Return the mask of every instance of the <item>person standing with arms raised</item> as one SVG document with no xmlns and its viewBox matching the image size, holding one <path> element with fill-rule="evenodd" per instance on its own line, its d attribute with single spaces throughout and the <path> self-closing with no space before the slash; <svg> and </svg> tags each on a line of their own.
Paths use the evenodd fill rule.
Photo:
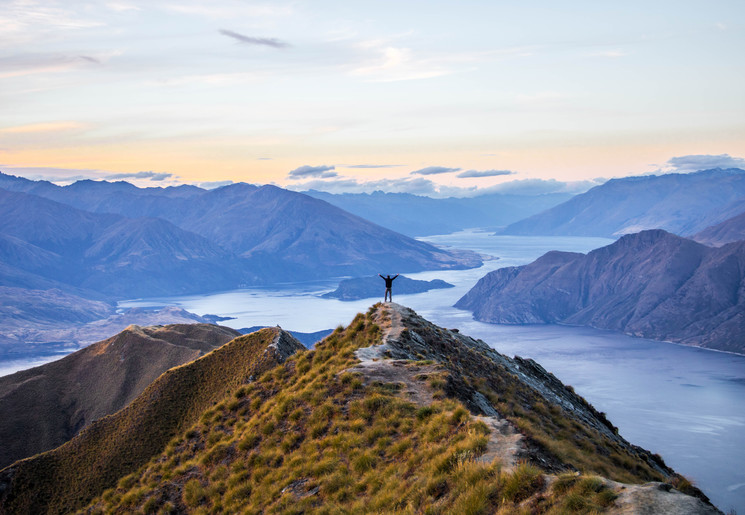
<svg viewBox="0 0 745 515">
<path fill-rule="evenodd" d="M 380 274 L 378 275 L 384 279 L 386 288 L 385 290 L 384 303 L 387 299 L 392 303 L 392 285 L 393 281 L 397 278 L 399 274 L 396 274 L 393 278 L 389 275 L 385 276 L 385 277 Z"/>
</svg>

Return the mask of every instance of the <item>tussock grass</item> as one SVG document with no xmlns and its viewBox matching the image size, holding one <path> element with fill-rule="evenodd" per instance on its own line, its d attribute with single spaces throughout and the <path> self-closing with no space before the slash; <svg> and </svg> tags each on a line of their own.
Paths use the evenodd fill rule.
<svg viewBox="0 0 745 515">
<path fill-rule="evenodd" d="M 120 469 L 112 487 L 94 499 L 83 511 L 87 513 L 433 513 L 590 513 L 602 511 L 611 505 L 616 495 L 591 473 L 598 473 L 623 481 L 658 479 L 646 464 L 588 426 L 571 419 L 561 408 L 551 405 L 494 362 L 485 352 L 453 345 L 451 340 L 434 370 L 416 377 L 435 391 L 432 405 L 419 407 L 406 400 L 399 384 L 374 383 L 365 385 L 360 374 L 348 371 L 357 363 L 354 350 L 380 342 L 381 331 L 371 311 L 357 316 L 347 328 L 339 327 L 313 350 L 299 352 L 280 365 L 269 364 L 244 375 L 241 382 L 228 384 L 195 411 L 188 422 L 174 429 L 146 463 Z M 568 463 L 588 475 L 562 474 L 550 488 L 543 471 L 526 462 L 507 472 L 498 461 L 488 464 L 477 459 L 486 451 L 490 427 L 472 417 L 458 395 L 469 397 L 476 390 L 527 436 L 529 443 L 560 463 Z M 431 365 L 434 361 L 420 352 L 410 366 Z M 218 371 L 225 375 L 234 364 L 224 360 Z"/>
<path fill-rule="evenodd" d="M 358 374 L 345 372 L 356 363 L 353 350 L 379 342 L 380 330 L 370 314 L 357 316 L 347 329 L 338 329 L 312 351 L 302 352 L 210 408 L 207 414 L 167 446 L 173 457 L 157 456 L 144 469 L 124 479 L 116 489 L 95 500 L 87 510 L 122 513 L 171 504 L 176 511 L 204 510 L 208 513 L 337 513 L 401 512 L 452 513 L 492 513 L 505 506 L 511 506 L 544 488 L 541 472 L 527 465 L 514 474 L 502 473 L 500 463 L 481 463 L 475 459 L 485 451 L 489 429 L 471 416 L 462 403 L 444 396 L 423 409 L 402 398 L 399 385 L 377 383 L 364 386 Z M 447 376 L 437 373 L 433 382 L 444 392 Z M 234 430 L 219 432 L 220 437 L 210 441 L 216 425 Z M 151 479 L 163 477 L 170 470 L 169 486 Z M 139 506 L 131 504 L 135 490 L 141 497 Z M 240 398 L 241 408 L 233 400 Z"/>
</svg>

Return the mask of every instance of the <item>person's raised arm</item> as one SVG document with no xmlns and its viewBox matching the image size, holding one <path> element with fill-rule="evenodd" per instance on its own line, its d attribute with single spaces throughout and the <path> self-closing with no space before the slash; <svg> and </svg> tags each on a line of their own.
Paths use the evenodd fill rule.
<svg viewBox="0 0 745 515">
<path fill-rule="evenodd" d="M 399 276 L 399 274 L 397 274 L 391 279 L 393 280 Z"/>
<path fill-rule="evenodd" d="M 380 277 L 384 279 L 386 278 L 384 277 L 380 274 L 378 274 L 379 276 Z"/>
</svg>

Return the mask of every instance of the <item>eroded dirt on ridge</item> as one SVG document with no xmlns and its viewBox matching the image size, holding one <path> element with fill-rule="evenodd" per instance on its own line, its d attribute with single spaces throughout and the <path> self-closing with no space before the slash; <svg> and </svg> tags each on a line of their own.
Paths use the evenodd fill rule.
<svg viewBox="0 0 745 515">
<path fill-rule="evenodd" d="M 429 376 L 441 372 L 443 368 L 436 364 L 421 363 L 414 360 L 391 359 L 391 348 L 396 346 L 397 341 L 405 327 L 404 319 L 406 315 L 404 306 L 393 303 L 384 303 L 376 310 L 375 320 L 382 330 L 382 344 L 356 350 L 356 356 L 361 362 L 349 371 L 362 374 L 364 384 L 368 385 L 377 382 L 398 384 L 405 395 L 418 406 L 428 406 L 434 401 L 433 392 L 427 381 Z M 512 470 L 527 454 L 524 438 L 510 422 L 499 416 L 486 416 L 482 415 L 473 417 L 483 422 L 491 430 L 485 453 L 477 459 L 482 462 L 490 463 L 496 459 L 500 461 L 504 470 Z"/>
<path fill-rule="evenodd" d="M 400 335 L 404 327 L 400 310 L 385 308 L 398 305 L 386 303 L 376 314 L 376 322 L 383 330 L 382 344 L 356 350 L 356 356 L 361 362 L 349 371 L 362 373 L 364 385 L 377 382 L 398 384 L 409 399 L 418 406 L 426 406 L 434 402 L 433 393 L 427 382 L 428 376 L 440 370 L 436 365 L 415 363 L 409 360 L 396 360 L 390 358 L 389 345 L 394 343 Z"/>
</svg>

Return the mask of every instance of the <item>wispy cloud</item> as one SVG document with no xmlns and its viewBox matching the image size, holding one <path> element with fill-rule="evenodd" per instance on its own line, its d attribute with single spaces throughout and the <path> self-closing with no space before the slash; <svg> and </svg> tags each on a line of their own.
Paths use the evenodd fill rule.
<svg viewBox="0 0 745 515">
<path fill-rule="evenodd" d="M 555 179 L 543 180 L 545 179 L 531 179 L 515 180 L 496 185 L 487 189 L 492 192 L 507 194 L 532 196 L 555 193 L 561 193 L 578 194 L 586 191 L 607 181 L 605 178 L 596 178 L 591 180 L 575 181 L 559 181 Z"/>
<path fill-rule="evenodd" d="M 371 169 L 390 168 L 399 167 L 404 165 L 392 164 L 357 164 L 355 165 L 338 165 L 346 168 L 359 169 Z"/>
<path fill-rule="evenodd" d="M 191 1 L 181 0 L 177 3 L 173 3 L 163 6 L 166 10 L 186 15 L 212 19 L 257 19 L 283 17 L 293 14 L 294 10 L 291 5 L 284 5 L 274 2 L 263 4 L 251 2 L 239 1 L 205 2 L 201 0 Z"/>
<path fill-rule="evenodd" d="M 29 124 L 4 128 L 0 129 L 0 133 L 11 134 L 21 134 L 34 133 L 55 132 L 66 131 L 84 128 L 84 124 L 72 121 L 65 121 L 63 122 L 52 122 Z"/>
<path fill-rule="evenodd" d="M 377 82 L 391 82 L 432 78 L 452 73 L 451 70 L 432 60 L 415 57 L 411 49 L 391 46 L 374 49 L 378 55 L 366 64 L 355 68 L 351 74 L 358 76 L 365 77 L 369 80 Z"/>
<path fill-rule="evenodd" d="M 55 183 L 68 184 L 78 180 L 90 179 L 99 180 L 111 172 L 92 169 L 77 169 L 39 166 L 24 166 L 0 165 L 0 171 L 37 181 L 43 180 Z"/>
<path fill-rule="evenodd" d="M 461 168 L 451 168 L 439 166 L 430 166 L 422 169 L 416 170 L 411 172 L 411 175 L 436 175 L 448 173 L 452 173 L 461 170 Z"/>
<path fill-rule="evenodd" d="M 324 165 L 316 166 L 304 165 L 292 170 L 288 174 L 288 178 L 295 180 L 312 177 L 317 178 L 326 178 L 337 177 L 338 173 L 331 171 L 335 169 L 335 166 L 331 165 Z"/>
<path fill-rule="evenodd" d="M 94 57 L 86 55 L 79 55 L 78 57 L 81 59 L 94 64 L 101 64 L 100 60 Z"/>
<path fill-rule="evenodd" d="M 231 38 L 243 44 L 266 46 L 279 49 L 287 48 L 291 46 L 289 43 L 276 38 L 254 37 L 248 36 L 226 29 L 220 29 L 218 33 Z"/>
<path fill-rule="evenodd" d="M 133 4 L 126 3 L 122 2 L 106 2 L 106 7 L 116 12 L 136 11 L 140 11 L 141 8 Z"/>
<path fill-rule="evenodd" d="M 457 178 L 475 178 L 494 177 L 498 176 L 511 175 L 517 173 L 509 170 L 468 170 L 457 174 Z"/>
<path fill-rule="evenodd" d="M 139 171 L 141 172 L 129 173 L 124 173 L 112 174 L 104 177 L 104 179 L 109 180 L 141 179 L 145 179 L 158 182 L 174 177 L 174 174 L 161 172 L 147 171 Z"/>
<path fill-rule="evenodd" d="M 689 155 L 672 157 L 666 163 L 658 172 L 690 173 L 702 170 L 718 168 L 738 168 L 745 169 L 745 159 L 738 157 L 733 157 L 728 154 L 710 155 L 704 154 L 702 155 Z"/>
<path fill-rule="evenodd" d="M 402 178 L 390 178 L 363 182 L 354 178 L 344 177 L 327 180 L 311 180 L 289 186 L 289 188 L 297 191 L 318 190 L 333 193 L 371 193 L 375 191 L 382 191 L 390 193 L 406 193 L 427 196 L 435 198 L 454 197 L 473 197 L 490 194 L 534 196 L 555 193 L 576 194 L 584 192 L 606 181 L 603 177 L 591 180 L 566 182 L 562 181 L 534 179 L 512 181 L 493 186 L 481 188 L 474 186 L 462 187 L 438 184 L 429 179 L 411 176 Z"/>
<path fill-rule="evenodd" d="M 201 188 L 209 190 L 231 185 L 236 183 L 231 180 L 224 180 L 222 181 L 210 181 L 198 183 L 196 185 Z"/>
</svg>

